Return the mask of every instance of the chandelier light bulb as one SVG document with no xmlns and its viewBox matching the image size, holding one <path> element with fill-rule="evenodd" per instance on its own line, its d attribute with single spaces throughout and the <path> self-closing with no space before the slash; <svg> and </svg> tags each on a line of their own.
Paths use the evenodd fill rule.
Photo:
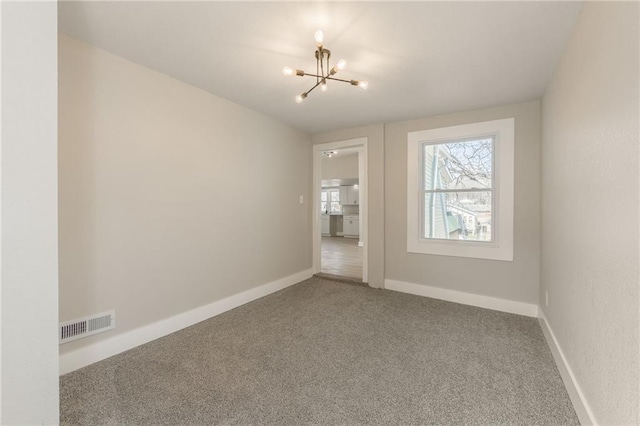
<svg viewBox="0 0 640 426">
<path fill-rule="evenodd" d="M 321 83 L 320 87 L 322 92 L 326 92 L 328 90 L 328 86 L 325 80 L 323 83 Z"/>
<path fill-rule="evenodd" d="M 301 103 L 307 97 L 307 93 L 303 93 L 299 95 L 295 98 L 296 103 Z"/>
<path fill-rule="evenodd" d="M 317 47 L 322 47 L 324 42 L 324 35 L 323 31 L 319 30 L 315 32 L 314 36 Z"/>
<path fill-rule="evenodd" d="M 340 59 L 336 65 L 337 70 L 341 70 L 345 69 L 347 64 L 345 60 L 344 59 Z"/>
<path fill-rule="evenodd" d="M 289 76 L 293 75 L 295 70 L 293 68 L 286 66 L 282 68 L 282 71 L 283 75 L 288 76 Z"/>
<path fill-rule="evenodd" d="M 351 80 L 350 83 L 351 85 L 359 87 L 359 88 L 364 89 L 366 90 L 368 87 L 368 82 L 366 81 L 355 80 Z"/>
</svg>

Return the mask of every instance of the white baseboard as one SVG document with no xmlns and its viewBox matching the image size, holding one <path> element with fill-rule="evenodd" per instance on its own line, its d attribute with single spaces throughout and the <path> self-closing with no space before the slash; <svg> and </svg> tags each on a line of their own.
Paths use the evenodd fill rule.
<svg viewBox="0 0 640 426">
<path fill-rule="evenodd" d="M 385 279 L 385 289 L 422 296 L 478 307 L 510 313 L 531 317 L 538 317 L 538 305 L 497 298 L 479 295 L 441 288 L 389 279 Z"/>
<path fill-rule="evenodd" d="M 596 425 L 597 423 L 590 407 L 586 400 L 582 391 L 562 350 L 559 345 L 557 340 L 553 332 L 549 326 L 541 309 L 539 315 L 539 320 L 542 330 L 555 361 L 581 425 L 585 426 Z"/>
<path fill-rule="evenodd" d="M 62 375 L 107 358 L 200 322 L 280 290 L 309 278 L 313 275 L 313 269 L 308 269 L 263 285 L 253 288 L 206 305 L 145 326 L 138 328 L 82 348 L 60 355 L 59 374 Z"/>
</svg>

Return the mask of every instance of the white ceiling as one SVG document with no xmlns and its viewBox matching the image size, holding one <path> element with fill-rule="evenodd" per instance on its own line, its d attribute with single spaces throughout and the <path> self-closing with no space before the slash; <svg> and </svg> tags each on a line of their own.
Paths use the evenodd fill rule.
<svg viewBox="0 0 640 426">
<path fill-rule="evenodd" d="M 312 133 L 369 124 L 403 120 L 541 98 L 582 6 L 580 2 L 185 2 L 61 2 L 59 6 L 59 28 L 61 32 L 265 114 L 306 132 Z M 312 87 L 316 80 L 310 77 L 283 77 L 281 70 L 284 65 L 315 72 L 314 33 L 318 28 L 325 32 L 325 47 L 331 50 L 333 59 L 345 58 L 349 66 L 335 77 L 367 80 L 370 88 L 365 91 L 344 83 L 332 82 L 325 94 L 316 89 L 301 105 L 294 102 L 294 96 Z"/>
<path fill-rule="evenodd" d="M 359 151 L 359 148 L 355 147 L 351 148 L 347 148 L 333 149 L 325 151 L 323 152 L 331 152 L 333 153 L 331 157 L 323 157 L 323 160 L 330 161 L 331 159 L 349 156 L 353 155 L 357 155 Z"/>
</svg>

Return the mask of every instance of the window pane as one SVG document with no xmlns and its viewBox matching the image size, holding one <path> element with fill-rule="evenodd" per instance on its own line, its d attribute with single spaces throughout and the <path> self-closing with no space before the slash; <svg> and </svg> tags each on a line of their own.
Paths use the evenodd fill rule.
<svg viewBox="0 0 640 426">
<path fill-rule="evenodd" d="M 339 196 L 339 191 L 337 190 L 335 191 L 333 191 L 329 194 L 331 194 L 331 201 L 334 202 L 338 202 L 340 201 Z"/>
<path fill-rule="evenodd" d="M 341 206 L 339 202 L 337 201 L 333 202 L 331 202 L 331 212 L 336 213 L 337 211 L 337 213 L 341 212 Z"/>
<path fill-rule="evenodd" d="M 322 213 L 326 213 L 327 211 L 327 202 L 323 201 L 321 201 L 321 211 Z"/>
<path fill-rule="evenodd" d="M 424 192 L 424 219 L 422 235 L 424 239 L 447 239 L 492 242 L 492 193 L 488 191 L 478 191 L 476 192 Z"/>
<path fill-rule="evenodd" d="M 327 201 L 328 199 L 327 191 L 322 191 L 321 194 L 321 201 Z"/>
<path fill-rule="evenodd" d="M 477 139 L 458 141 L 441 144 L 423 144 L 424 186 L 423 190 L 444 189 L 492 189 L 493 149 L 493 137 Z"/>
</svg>

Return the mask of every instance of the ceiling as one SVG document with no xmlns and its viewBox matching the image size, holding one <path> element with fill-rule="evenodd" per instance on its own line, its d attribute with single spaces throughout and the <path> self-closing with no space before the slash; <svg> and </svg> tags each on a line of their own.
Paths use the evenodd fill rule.
<svg viewBox="0 0 640 426">
<path fill-rule="evenodd" d="M 581 2 L 201 2 L 104 2 L 60 1 L 59 6 L 59 31 L 271 117 L 308 133 L 313 133 L 363 125 L 403 120 L 541 98 L 582 6 Z M 315 72 L 314 33 L 318 28 L 325 32 L 325 47 L 331 50 L 333 63 L 342 57 L 347 60 L 347 67 L 335 77 L 367 80 L 370 87 L 367 91 L 342 83 L 332 81 L 326 94 L 316 90 L 301 104 L 294 103 L 295 96 L 309 89 L 316 81 L 309 77 L 284 77 L 280 71 L 284 65 Z"/>
<path fill-rule="evenodd" d="M 322 156 L 323 161 L 329 161 L 336 158 L 344 157 L 348 156 L 357 155 L 360 149 L 361 148 L 355 147 L 348 148 L 332 149 L 322 152 L 325 153 L 331 152 L 332 153 L 331 157 Z"/>
</svg>

